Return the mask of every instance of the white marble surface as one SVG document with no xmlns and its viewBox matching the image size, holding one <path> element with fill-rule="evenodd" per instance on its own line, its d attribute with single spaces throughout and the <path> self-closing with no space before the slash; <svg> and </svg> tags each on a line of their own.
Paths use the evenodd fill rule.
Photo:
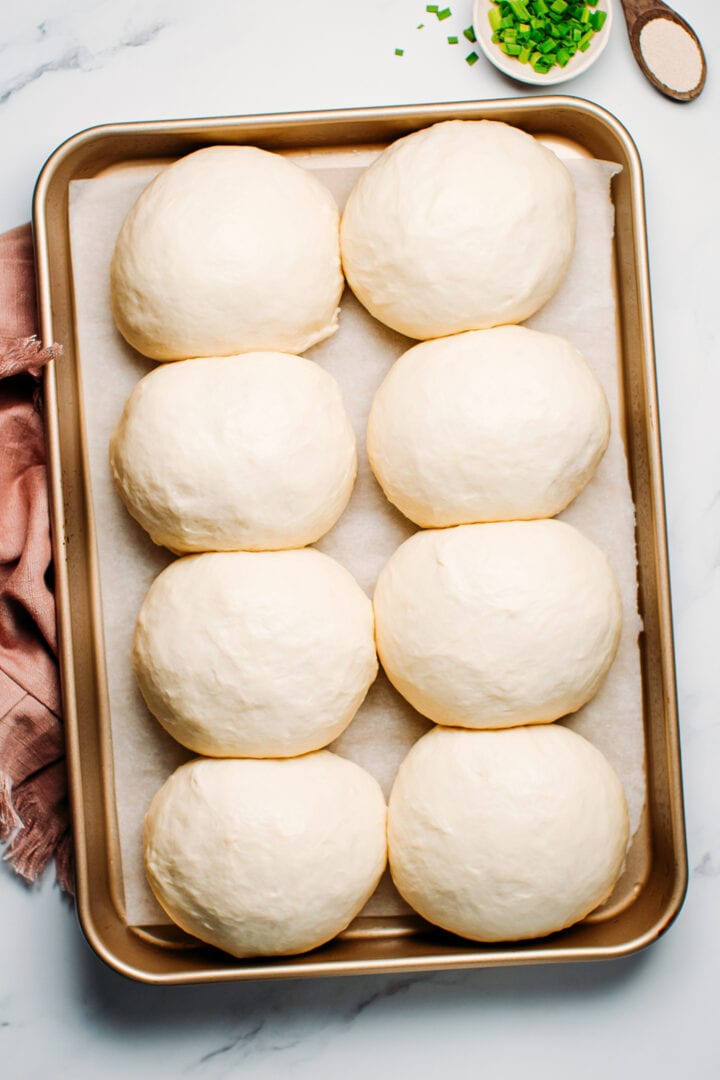
<svg viewBox="0 0 720 1080">
<path fill-rule="evenodd" d="M 591 71 L 562 89 L 608 107 L 632 132 L 644 161 L 669 525 L 691 879 L 688 898 L 677 922 L 661 940 L 638 957 L 605 964 L 347 980 L 160 989 L 135 985 L 106 969 L 85 946 L 72 912 L 49 880 L 36 890 L 27 890 L 3 868 L 0 872 L 0 1075 L 7 1078 L 226 1077 L 452 1076 L 501 1078 L 638 1076 L 712 1078 L 720 1075 L 717 992 L 720 951 L 720 700 L 716 655 L 720 634 L 720 360 L 713 297 L 719 285 L 718 232 L 720 6 L 703 0 L 680 0 L 682 12 L 702 36 L 710 64 L 707 88 L 696 104 L 678 106 L 655 93 L 634 64 L 620 15 L 606 53 Z M 447 46 L 445 37 L 470 23 L 470 0 L 454 0 L 452 19 L 435 25 L 419 0 L 275 0 L 125 0 L 5 0 L 0 13 L 0 230 L 28 220 L 33 180 L 49 152 L 71 133 L 102 121 L 517 96 L 524 92 L 482 61 L 470 69 L 462 60 L 467 48 Z"/>
</svg>

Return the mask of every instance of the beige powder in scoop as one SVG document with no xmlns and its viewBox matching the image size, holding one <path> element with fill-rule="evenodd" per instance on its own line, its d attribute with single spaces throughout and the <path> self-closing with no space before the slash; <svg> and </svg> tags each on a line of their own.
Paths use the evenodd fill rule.
<svg viewBox="0 0 720 1080">
<path fill-rule="evenodd" d="M 700 81 L 702 73 L 702 58 L 696 43 L 683 27 L 669 19 L 661 17 L 650 21 L 643 26 L 639 38 L 639 46 L 648 67 L 658 80 L 670 89 L 678 93 L 685 93 L 694 89 Z"/>
</svg>

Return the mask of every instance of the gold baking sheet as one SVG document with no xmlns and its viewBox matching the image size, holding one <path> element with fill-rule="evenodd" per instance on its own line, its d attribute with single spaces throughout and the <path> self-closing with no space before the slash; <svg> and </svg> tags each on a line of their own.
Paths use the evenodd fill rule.
<svg viewBox="0 0 720 1080">
<path fill-rule="evenodd" d="M 616 955 L 637 949 L 658 935 L 680 909 L 686 877 L 670 615 L 641 174 L 636 150 L 624 129 L 599 107 L 565 97 L 514 101 L 110 126 L 77 135 L 53 154 L 37 183 L 35 225 L 43 338 L 63 341 L 65 357 L 46 373 L 46 392 L 64 701 L 76 846 L 78 909 L 85 932 L 98 953 L 119 970 L 146 981 L 169 982 L 427 969 L 580 959 Z M 414 917 L 365 918 L 332 943 L 304 957 L 241 962 L 205 947 L 188 949 L 185 936 L 166 927 L 130 929 L 123 919 L 120 898 L 105 665 L 96 550 L 75 339 L 67 206 L 70 181 L 93 177 L 111 166 L 177 156 L 213 142 L 248 142 L 274 149 L 321 153 L 325 149 L 366 149 L 433 122 L 454 117 L 500 119 L 553 139 L 568 140 L 586 154 L 620 163 L 623 172 L 612 182 L 617 221 L 615 248 L 625 437 L 637 516 L 640 606 L 645 628 L 641 640 L 648 794 L 647 813 L 613 904 L 576 927 L 540 941 L 498 947 L 470 944 L 436 930 Z"/>
</svg>

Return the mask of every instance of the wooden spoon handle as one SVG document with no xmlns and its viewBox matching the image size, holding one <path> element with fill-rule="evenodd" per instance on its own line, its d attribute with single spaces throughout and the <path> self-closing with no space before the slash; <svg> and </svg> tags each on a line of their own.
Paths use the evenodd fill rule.
<svg viewBox="0 0 720 1080">
<path fill-rule="evenodd" d="M 633 22 L 640 17 L 647 13 L 652 12 L 659 14 L 667 15 L 668 11 L 671 15 L 677 14 L 662 0 L 621 0 L 629 30 L 631 30 Z"/>
</svg>

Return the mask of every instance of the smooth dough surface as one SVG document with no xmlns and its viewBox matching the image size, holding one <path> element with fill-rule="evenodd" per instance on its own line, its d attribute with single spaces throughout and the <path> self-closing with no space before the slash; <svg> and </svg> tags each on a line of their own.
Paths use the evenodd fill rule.
<svg viewBox="0 0 720 1080">
<path fill-rule="evenodd" d="M 348 503 L 357 470 L 356 440 L 335 379 L 308 359 L 280 353 L 250 353 L 239 356 L 193 359 L 157 368 L 140 380 L 131 393 L 109 445 L 113 477 L 129 511 L 157 543 L 179 553 L 219 550 L 293 548 L 312 543 L 331 528 Z"/>
<path fill-rule="evenodd" d="M 546 935 L 576 923 L 608 898 L 621 871 L 628 839 L 628 817 L 622 785 L 605 757 L 584 738 L 559 725 L 492 732 L 434 728 L 417 742 L 399 769 L 389 802 L 388 834 L 390 865 L 394 882 L 407 902 L 426 919 L 456 934 L 478 941 L 518 940 Z"/>
<path fill-rule="evenodd" d="M 368 421 L 367 446 L 371 466 L 388 499 L 413 521 L 426 528 L 477 522 L 551 517 L 563 510 L 589 482 L 608 444 L 610 425 L 609 407 L 599 381 L 579 351 L 560 337 L 514 325 L 460 334 L 416 345 L 396 361 L 375 395 Z"/>
<path fill-rule="evenodd" d="M 211 553 L 184 557 L 171 564 L 155 580 L 141 607 L 134 636 L 133 667 L 148 708 L 176 740 L 200 754 L 221 757 L 287 757 L 318 749 L 334 740 L 351 722 L 377 672 L 372 604 L 351 575 L 335 560 L 312 548 L 291 551 Z"/>
<path fill-rule="evenodd" d="M 280 155 L 251 147 L 209 147 L 186 156 L 158 174 L 136 201 L 120 230 L 111 266 L 111 292 L 113 312 L 119 331 L 133 347 L 150 358 L 161 360 L 273 350 L 300 353 L 337 330 L 339 301 L 343 286 L 339 247 L 339 213 L 332 195 L 313 175 Z"/>
<path fill-rule="evenodd" d="M 295 954 L 317 947 L 344 930 L 369 899 L 386 865 L 386 805 L 378 783 L 360 767 L 325 750 L 304 756 L 279 760 L 225 759 L 196 759 L 179 768 L 155 795 L 145 820 L 144 848 L 146 872 L 151 889 L 167 914 L 187 932 L 238 957 Z"/>
<path fill-rule="evenodd" d="M 394 686 L 419 712 L 440 724 L 473 728 L 499 728 L 552 721 L 578 709 L 596 693 L 615 655 L 621 630 L 621 599 L 615 578 L 604 553 L 573 527 L 555 520 L 481 524 L 418 532 L 400 546 L 382 570 L 375 591 L 376 642 L 382 666 Z"/>
<path fill-rule="evenodd" d="M 361 303 L 380 321 L 411 337 L 424 339 L 525 320 L 554 294 L 569 265 L 575 238 L 575 194 L 569 173 L 558 157 L 525 132 L 497 121 L 445 121 L 395 141 L 359 178 L 347 202 L 341 224 L 342 260 L 348 282 Z"/>
</svg>

